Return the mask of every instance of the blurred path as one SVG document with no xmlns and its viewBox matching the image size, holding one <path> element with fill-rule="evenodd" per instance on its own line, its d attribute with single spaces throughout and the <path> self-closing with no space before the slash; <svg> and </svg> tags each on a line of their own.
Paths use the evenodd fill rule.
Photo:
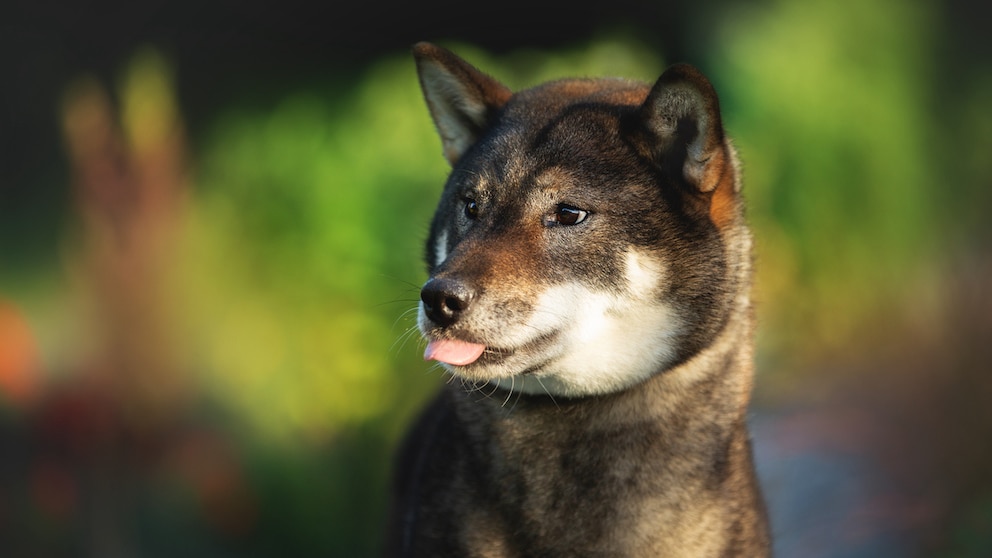
<svg viewBox="0 0 992 558">
<path fill-rule="evenodd" d="M 992 298 L 987 287 L 992 284 L 992 253 L 983 252 L 951 261 L 934 291 L 940 302 L 933 312 L 904 316 L 884 316 L 878 326 L 887 333 L 887 343 L 870 337 L 818 365 L 802 370 L 798 384 L 773 396 L 774 380 L 763 383 L 759 371 L 757 401 L 752 410 L 751 422 L 756 463 L 768 501 L 778 558 L 878 558 L 923 556 L 992 557 L 992 433 Z"/>
<path fill-rule="evenodd" d="M 911 525 L 918 519 L 926 519 L 930 510 L 905 502 L 863 443 L 866 431 L 852 421 L 836 420 L 832 408 L 811 408 L 797 411 L 755 410 L 751 423 L 756 464 L 769 509 L 775 544 L 775 555 L 779 558 L 880 558 L 913 556 L 920 542 Z"/>
</svg>

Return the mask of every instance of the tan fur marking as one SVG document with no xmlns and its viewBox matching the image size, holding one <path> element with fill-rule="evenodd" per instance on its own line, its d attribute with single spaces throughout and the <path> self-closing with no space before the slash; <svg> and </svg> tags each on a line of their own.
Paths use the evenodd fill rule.
<svg viewBox="0 0 992 558">
<path fill-rule="evenodd" d="M 711 197 L 710 214 L 711 220 L 719 229 L 723 230 L 734 224 L 739 212 L 739 200 L 735 188 L 735 179 L 736 169 L 727 160 L 722 149 L 710 160 L 710 167 L 706 174 L 706 180 L 717 181 Z"/>
</svg>

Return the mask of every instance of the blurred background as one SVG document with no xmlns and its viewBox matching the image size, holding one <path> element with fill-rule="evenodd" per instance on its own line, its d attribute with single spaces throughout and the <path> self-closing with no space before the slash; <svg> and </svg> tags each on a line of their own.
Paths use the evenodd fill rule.
<svg viewBox="0 0 992 558">
<path fill-rule="evenodd" d="M 418 40 L 438 41 L 517 89 L 554 77 L 612 75 L 652 81 L 672 62 L 691 61 L 711 77 L 721 95 L 726 123 L 745 162 L 747 199 L 757 240 L 758 378 L 752 417 L 756 456 L 770 506 L 779 557 L 992 556 L 992 161 L 992 4 L 965 0 L 789 0 L 665 2 L 634 0 L 542 6 L 515 0 L 477 7 L 449 1 L 425 4 L 106 0 L 95 2 L 7 2 L 0 9 L 0 493 L 0 555 L 39 557 L 375 556 L 379 546 L 392 448 L 418 409 L 444 378 L 421 358 L 413 311 L 423 279 L 422 242 L 447 169 L 420 93 L 408 47 Z"/>
</svg>

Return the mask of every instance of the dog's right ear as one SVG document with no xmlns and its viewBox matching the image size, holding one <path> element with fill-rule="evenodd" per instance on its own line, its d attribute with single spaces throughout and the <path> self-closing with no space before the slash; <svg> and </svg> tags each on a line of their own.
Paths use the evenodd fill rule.
<svg viewBox="0 0 992 558">
<path fill-rule="evenodd" d="M 429 43 L 422 42 L 415 45 L 413 49 L 422 89 L 431 114 L 442 140 L 445 157 L 451 165 L 455 164 L 467 150 L 493 122 L 498 111 L 508 100 L 512 93 L 506 86 L 475 68 L 448 50 Z"/>
</svg>

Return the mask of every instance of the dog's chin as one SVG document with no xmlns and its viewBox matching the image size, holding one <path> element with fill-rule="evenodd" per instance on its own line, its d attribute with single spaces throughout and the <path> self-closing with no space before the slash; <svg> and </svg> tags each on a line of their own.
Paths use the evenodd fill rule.
<svg viewBox="0 0 992 558">
<path fill-rule="evenodd" d="M 442 363 L 443 367 L 453 376 L 462 380 L 473 389 L 483 385 L 495 386 L 511 392 L 529 395 L 571 398 L 577 398 L 605 393 L 613 390 L 603 388 L 595 383 L 586 382 L 565 372 L 567 359 L 560 353 L 550 357 L 547 348 L 531 352 L 518 350 L 487 350 L 476 362 L 461 366 Z"/>
<path fill-rule="evenodd" d="M 561 395 L 560 390 L 552 390 L 545 386 L 545 382 L 549 382 L 553 386 L 557 385 L 545 369 L 554 361 L 543 360 L 539 362 L 518 358 L 515 353 L 513 356 L 503 356 L 492 359 L 481 358 L 472 364 L 460 366 L 442 363 L 443 367 L 451 374 L 475 387 L 486 384 L 493 385 L 509 391 L 531 394 L 538 394 Z"/>
</svg>

